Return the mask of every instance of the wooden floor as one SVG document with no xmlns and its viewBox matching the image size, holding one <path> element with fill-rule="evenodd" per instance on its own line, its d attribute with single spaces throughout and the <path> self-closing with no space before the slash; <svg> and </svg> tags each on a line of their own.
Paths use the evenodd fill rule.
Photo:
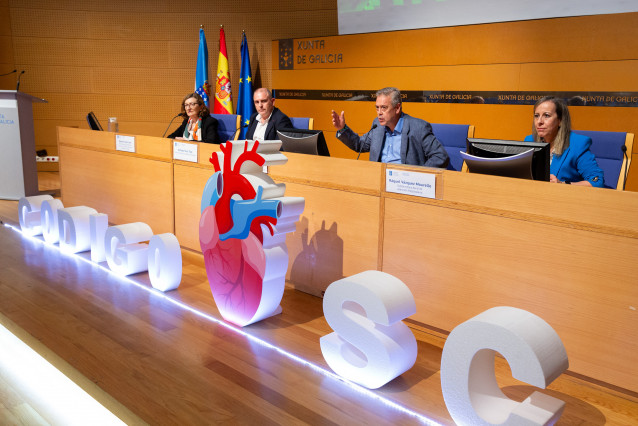
<svg viewBox="0 0 638 426">
<path fill-rule="evenodd" d="M 239 330 L 221 324 L 206 278 L 201 255 L 184 250 L 184 276 L 179 290 L 163 294 L 151 290 L 146 274 L 139 274 L 123 281 L 106 270 L 79 259 L 60 254 L 56 248 L 28 238 L 8 227 L 0 226 L 0 314 L 41 343 L 45 351 L 50 351 L 84 377 L 78 382 L 99 401 L 112 398 L 118 403 L 104 401 L 128 423 L 145 422 L 152 424 L 416 424 L 428 419 L 443 424 L 453 424 L 442 399 L 439 370 L 444 337 L 414 329 L 418 342 L 418 361 L 411 370 L 379 390 L 372 392 L 355 388 L 332 376 L 320 353 L 319 338 L 331 332 L 322 315 L 321 299 L 288 288 L 283 296 L 283 314 Z M 566 409 L 558 424 L 625 425 L 638 424 L 638 395 L 589 382 L 565 373 L 544 392 L 566 401 Z M 497 359 L 497 377 L 506 394 L 520 401 L 535 389 L 511 378 L 507 364 Z M 7 224 L 17 225 L 17 202 L 0 201 L 0 219 Z M 55 191 L 56 174 L 40 174 L 41 182 Z M 5 401 L 7 393 L 0 385 L 0 396 Z M 0 424 L 13 424 L 5 417 L 0 417 Z M 35 421 L 23 420 L 20 424 L 41 424 Z M 312 368 L 299 358 L 318 366 Z"/>
</svg>

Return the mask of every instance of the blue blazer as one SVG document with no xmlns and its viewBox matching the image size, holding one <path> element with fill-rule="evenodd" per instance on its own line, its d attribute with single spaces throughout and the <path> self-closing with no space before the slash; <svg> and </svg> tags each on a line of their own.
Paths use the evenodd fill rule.
<svg viewBox="0 0 638 426">
<path fill-rule="evenodd" d="M 436 138 L 429 123 L 423 120 L 412 117 L 403 113 L 403 126 L 401 136 L 401 164 L 407 164 L 442 168 L 446 168 L 449 162 L 449 158 L 446 150 Z M 347 126 L 337 133 L 337 138 L 351 149 L 358 152 L 370 152 L 370 161 L 380 162 L 385 136 L 385 128 L 379 124 L 378 117 L 372 122 L 378 126 L 360 137 Z"/>
<path fill-rule="evenodd" d="M 554 155 L 550 168 L 550 174 L 553 174 L 560 181 L 576 182 L 586 180 L 594 187 L 603 187 L 604 181 L 603 176 L 603 172 L 598 165 L 594 155 L 589 149 L 592 143 L 591 138 L 571 132 L 569 142 L 569 147 L 559 156 Z M 526 136 L 525 141 L 533 141 L 533 135 Z"/>
</svg>

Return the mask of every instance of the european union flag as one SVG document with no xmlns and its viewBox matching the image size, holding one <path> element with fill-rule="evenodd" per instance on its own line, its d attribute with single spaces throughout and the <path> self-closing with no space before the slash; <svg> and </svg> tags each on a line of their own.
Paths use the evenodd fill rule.
<svg viewBox="0 0 638 426">
<path fill-rule="evenodd" d="M 203 28 L 200 28 L 200 40 L 198 52 L 197 65 L 196 69 L 195 92 L 197 93 L 202 97 L 206 106 L 209 107 L 210 86 L 208 80 L 208 52 L 207 45 Z"/>
<path fill-rule="evenodd" d="M 241 115 L 242 119 L 241 126 L 247 126 L 251 117 L 256 111 L 253 101 L 253 94 L 252 75 L 251 71 L 248 47 L 245 32 L 242 37 L 241 50 L 241 62 L 239 86 L 237 110 L 237 114 Z M 244 139 L 248 127 L 243 127 L 240 132 L 239 139 Z"/>
</svg>

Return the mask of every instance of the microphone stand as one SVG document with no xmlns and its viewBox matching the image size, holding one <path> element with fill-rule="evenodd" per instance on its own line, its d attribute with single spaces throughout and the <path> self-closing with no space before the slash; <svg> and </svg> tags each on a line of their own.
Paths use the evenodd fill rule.
<svg viewBox="0 0 638 426">
<path fill-rule="evenodd" d="M 22 70 L 18 76 L 17 84 L 16 89 L 16 91 L 19 91 L 20 81 L 22 74 L 26 73 L 25 72 L 25 70 Z"/>
<path fill-rule="evenodd" d="M 233 140 L 234 140 L 236 135 L 238 135 L 238 131 L 239 132 L 243 129 L 248 127 L 250 125 L 246 124 L 245 125 L 241 125 L 237 128 L 233 134 Z"/>
<path fill-rule="evenodd" d="M 184 113 L 180 113 L 178 114 L 172 118 L 164 133 L 162 137 L 166 137 L 165 136 L 168 130 L 172 124 L 174 120 L 178 117 L 184 116 Z"/>
<path fill-rule="evenodd" d="M 14 70 L 7 73 L 1 74 L 0 73 L 0 77 L 9 75 L 17 72 L 17 71 L 15 68 Z"/>
<path fill-rule="evenodd" d="M 362 151 L 362 149 L 365 144 L 369 138 L 370 137 L 370 133 L 375 129 L 376 129 L 377 125 L 378 124 L 374 123 L 371 128 L 369 132 L 366 135 L 366 137 L 364 141 L 360 146 L 358 154 L 357 159 L 358 160 Z"/>
</svg>

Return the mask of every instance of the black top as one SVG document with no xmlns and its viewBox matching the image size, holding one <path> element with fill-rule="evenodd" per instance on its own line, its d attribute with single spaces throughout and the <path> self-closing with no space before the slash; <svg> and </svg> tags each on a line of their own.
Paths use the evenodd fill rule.
<svg viewBox="0 0 638 426">
<path fill-rule="evenodd" d="M 202 140 L 201 142 L 218 144 L 220 143 L 220 139 L 217 132 L 218 126 L 218 121 L 214 118 L 209 115 L 202 118 L 202 123 L 201 134 Z M 186 117 L 181 125 L 172 133 L 167 137 L 173 139 L 177 137 L 183 137 L 188 121 L 188 117 Z"/>
</svg>

